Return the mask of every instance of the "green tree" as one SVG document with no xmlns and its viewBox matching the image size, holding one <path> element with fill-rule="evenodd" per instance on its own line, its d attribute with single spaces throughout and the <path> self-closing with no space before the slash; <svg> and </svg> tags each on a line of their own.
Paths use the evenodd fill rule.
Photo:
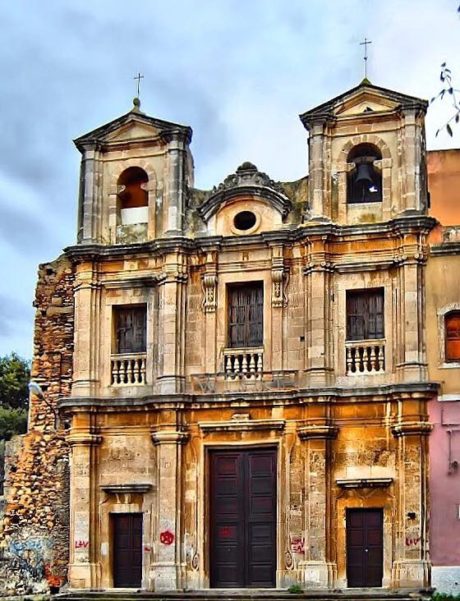
<svg viewBox="0 0 460 601">
<path fill-rule="evenodd" d="M 29 362 L 21 358 L 16 353 L 12 353 L 0 358 L 0 406 L 6 409 L 27 409 L 29 396 L 28 387 L 28 383 L 30 379 L 30 367 Z"/>
</svg>

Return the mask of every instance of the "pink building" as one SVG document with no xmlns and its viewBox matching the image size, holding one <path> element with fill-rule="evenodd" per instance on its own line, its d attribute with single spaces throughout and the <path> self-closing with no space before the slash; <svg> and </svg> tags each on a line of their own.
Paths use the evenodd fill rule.
<svg viewBox="0 0 460 601">
<path fill-rule="evenodd" d="M 430 235 L 431 250 L 427 270 L 426 294 L 427 320 L 427 345 L 430 380 L 439 382 L 438 396 L 431 401 L 429 409 L 433 429 L 430 439 L 430 553 L 432 564 L 432 584 L 441 592 L 460 594 L 460 363 L 460 149 L 428 152 L 428 177 L 431 200 L 431 215 L 440 222 Z"/>
</svg>

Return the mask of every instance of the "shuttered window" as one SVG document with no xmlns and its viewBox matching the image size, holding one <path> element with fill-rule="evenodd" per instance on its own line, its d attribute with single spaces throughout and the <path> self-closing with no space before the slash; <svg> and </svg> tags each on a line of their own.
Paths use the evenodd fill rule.
<svg viewBox="0 0 460 601">
<path fill-rule="evenodd" d="M 137 305 L 130 307 L 114 307 L 115 345 L 115 353 L 120 354 L 146 352 L 146 305 Z"/>
<path fill-rule="evenodd" d="M 263 345 L 263 283 L 254 283 L 249 285 L 233 286 L 229 287 L 228 292 L 228 305 L 229 313 L 228 317 L 229 329 L 229 346 L 233 348 L 255 347 Z"/>
<path fill-rule="evenodd" d="M 384 292 L 383 288 L 374 289 L 361 291 L 347 291 L 346 303 L 347 315 L 347 340 L 362 340 L 384 338 Z"/>
<path fill-rule="evenodd" d="M 446 361 L 460 361 L 460 311 L 453 311 L 445 315 L 445 357 Z"/>
</svg>

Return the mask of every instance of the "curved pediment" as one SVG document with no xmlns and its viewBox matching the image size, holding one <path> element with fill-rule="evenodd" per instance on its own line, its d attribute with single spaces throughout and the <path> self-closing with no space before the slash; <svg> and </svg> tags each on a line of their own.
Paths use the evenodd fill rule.
<svg viewBox="0 0 460 601">
<path fill-rule="evenodd" d="M 213 189 L 209 196 L 198 209 L 200 215 L 206 223 L 213 217 L 222 206 L 230 201 L 234 202 L 237 198 L 249 198 L 260 199 L 273 206 L 281 215 L 283 219 L 287 216 L 292 207 L 291 201 L 285 194 L 280 184 L 271 180 L 267 174 L 259 171 L 256 166 L 249 162 L 245 162 L 237 169 L 235 173 L 227 176 L 223 182 Z"/>
</svg>

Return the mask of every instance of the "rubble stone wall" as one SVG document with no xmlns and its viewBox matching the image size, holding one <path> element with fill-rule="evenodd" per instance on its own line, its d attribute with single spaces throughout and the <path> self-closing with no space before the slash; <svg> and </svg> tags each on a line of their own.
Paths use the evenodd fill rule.
<svg viewBox="0 0 460 601">
<path fill-rule="evenodd" d="M 10 443 L 6 458 L 5 498 L 6 502 L 2 536 L 3 560 L 0 568 L 3 573 L 3 592 L 19 594 L 36 593 L 64 585 L 67 578 L 69 518 L 69 459 L 68 446 L 64 438 L 64 426 L 57 417 L 57 404 L 59 397 L 69 395 L 72 376 L 73 331 L 74 327 L 73 292 L 73 267 L 64 256 L 53 262 L 40 265 L 34 305 L 36 309 L 34 341 L 34 353 L 31 378 L 40 384 L 44 392 L 43 398 L 32 396 L 30 406 L 28 432 Z"/>
</svg>

